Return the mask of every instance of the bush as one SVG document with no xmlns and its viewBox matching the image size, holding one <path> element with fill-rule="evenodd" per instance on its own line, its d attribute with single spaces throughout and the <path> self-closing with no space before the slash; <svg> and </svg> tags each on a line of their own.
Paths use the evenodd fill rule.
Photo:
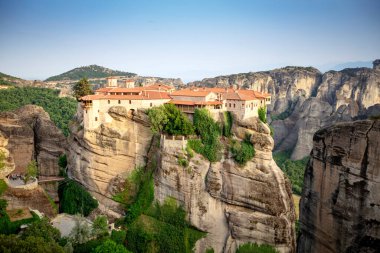
<svg viewBox="0 0 380 253">
<path fill-rule="evenodd" d="M 8 186 L 7 185 L 3 179 L 0 179 L 0 196 L 4 193 Z"/>
<path fill-rule="evenodd" d="M 29 180 L 31 178 L 35 178 L 37 175 L 38 171 L 37 164 L 36 160 L 31 160 L 27 166 L 26 172 L 24 180 L 25 185 Z"/>
<path fill-rule="evenodd" d="M 4 199 L 0 199 L 0 211 L 5 211 L 7 206 L 8 206 L 8 204 L 6 200 Z"/>
<path fill-rule="evenodd" d="M 68 179 L 64 181 L 59 185 L 59 190 L 58 190 L 60 202 L 60 212 L 71 214 L 81 214 L 85 216 L 88 216 L 92 210 L 98 207 L 98 203 L 81 185 L 76 182 Z"/>
<path fill-rule="evenodd" d="M 278 251 L 272 246 L 264 244 L 259 245 L 255 243 L 246 243 L 244 244 L 239 246 L 236 252 L 237 253 L 278 253 Z"/>
<path fill-rule="evenodd" d="M 66 154 L 64 154 L 60 156 L 58 162 L 59 167 L 63 169 L 65 169 L 67 166 L 67 158 Z"/>
<path fill-rule="evenodd" d="M 244 141 L 239 142 L 235 140 L 232 141 L 231 147 L 230 149 L 234 159 L 238 164 L 243 165 L 254 157 L 255 153 L 254 147 L 253 146 L 249 139 L 242 140 Z"/>
<path fill-rule="evenodd" d="M 46 217 L 43 219 L 35 221 L 29 225 L 21 235 L 21 238 L 25 239 L 30 236 L 33 236 L 42 238 L 47 242 L 58 242 L 61 238 L 61 234 L 59 230 L 51 225 Z"/>
<path fill-rule="evenodd" d="M 108 222 L 106 216 L 98 215 L 95 219 L 92 226 L 92 235 L 96 237 L 97 238 L 101 238 L 105 237 L 109 235 L 108 230 Z"/>
<path fill-rule="evenodd" d="M 42 253 L 40 252 L 49 253 L 64 253 L 63 248 L 53 241 L 45 241 L 44 238 L 32 236 L 30 236 L 24 239 L 20 238 L 15 235 L 0 235 L 0 252 L 7 252 L 30 253 Z"/>
<path fill-rule="evenodd" d="M 111 239 L 117 243 L 118 244 L 124 244 L 126 237 L 126 231 L 122 230 L 118 231 L 116 230 L 112 230 L 111 235 Z"/>
<path fill-rule="evenodd" d="M 178 157 L 178 164 L 183 167 L 185 168 L 188 167 L 189 163 L 189 162 L 186 158 L 182 157 Z"/>
<path fill-rule="evenodd" d="M 130 251 L 126 250 L 123 245 L 118 244 L 111 240 L 105 240 L 101 245 L 97 246 L 95 250 L 91 252 L 96 253 L 130 253 Z"/>
<path fill-rule="evenodd" d="M 264 107 L 259 107 L 258 110 L 258 114 L 259 118 L 263 123 L 267 123 L 267 121 L 266 117 L 267 111 L 266 106 L 262 106 Z"/>
<path fill-rule="evenodd" d="M 24 224 L 28 224 L 33 222 L 39 220 L 38 216 L 33 213 L 32 212 L 33 217 L 28 219 L 19 220 L 12 222 L 10 221 L 9 217 L 5 211 L 6 210 L 2 210 L 1 212 L 0 210 L 0 234 L 15 234 L 19 232 L 20 230 L 20 226 Z"/>
<path fill-rule="evenodd" d="M 161 106 L 150 109 L 147 112 L 151 124 L 151 128 L 154 133 L 160 132 L 164 132 L 171 135 L 185 135 L 185 136 L 193 134 L 194 132 L 193 126 L 185 114 L 182 113 L 175 105 L 171 104 L 166 104 Z"/>
</svg>

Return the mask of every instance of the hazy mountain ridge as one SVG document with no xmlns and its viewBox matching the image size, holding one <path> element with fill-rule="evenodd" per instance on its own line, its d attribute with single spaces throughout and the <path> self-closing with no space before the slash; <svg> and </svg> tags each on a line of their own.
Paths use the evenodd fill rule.
<svg viewBox="0 0 380 253">
<path fill-rule="evenodd" d="M 45 81 L 52 81 L 73 80 L 78 80 L 85 77 L 90 79 L 93 78 L 105 78 L 111 76 L 123 76 L 132 77 L 137 75 L 137 74 L 129 72 L 114 70 L 108 68 L 93 64 L 94 65 L 84 66 L 78 67 L 58 75 L 47 78 Z"/>
</svg>

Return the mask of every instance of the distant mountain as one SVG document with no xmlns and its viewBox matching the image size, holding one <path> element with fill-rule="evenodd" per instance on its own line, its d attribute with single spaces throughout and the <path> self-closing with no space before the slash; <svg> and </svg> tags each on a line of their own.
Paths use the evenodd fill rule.
<svg viewBox="0 0 380 253">
<path fill-rule="evenodd" d="M 323 72 L 326 72 L 331 70 L 340 71 L 347 68 L 364 68 L 362 67 L 371 68 L 372 66 L 372 61 L 356 61 L 354 62 L 345 62 L 337 64 L 327 64 L 319 66 L 318 65 L 319 69 Z"/>
<path fill-rule="evenodd" d="M 85 66 L 79 67 L 58 75 L 47 78 L 45 81 L 52 81 L 73 80 L 78 80 L 85 77 L 88 78 L 103 78 L 111 76 L 125 76 L 132 77 L 137 75 L 134 73 L 120 71 L 114 70 L 100 66 L 96 65 L 88 65 L 90 66 Z"/>
</svg>

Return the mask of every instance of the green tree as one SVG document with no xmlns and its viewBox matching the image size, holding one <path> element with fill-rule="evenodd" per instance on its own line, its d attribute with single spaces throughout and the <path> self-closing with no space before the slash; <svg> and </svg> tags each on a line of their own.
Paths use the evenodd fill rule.
<svg viewBox="0 0 380 253">
<path fill-rule="evenodd" d="M 117 243 L 118 244 L 124 244 L 124 242 L 126 238 L 126 231 L 122 230 L 112 230 L 111 237 L 111 239 Z"/>
<path fill-rule="evenodd" d="M 165 104 L 164 106 L 168 121 L 164 128 L 165 132 L 166 132 L 171 135 L 189 135 L 194 133 L 194 130 L 192 125 L 187 116 L 182 113 L 174 104 Z"/>
<path fill-rule="evenodd" d="M 83 186 L 72 180 L 68 179 L 61 183 L 58 190 L 60 202 L 60 212 L 71 214 L 81 214 L 85 216 L 88 216 L 92 210 L 98 207 L 98 202 L 85 190 Z"/>
<path fill-rule="evenodd" d="M 117 244 L 114 241 L 110 240 L 106 240 L 93 251 L 93 253 L 129 253 L 131 252 L 126 249 L 125 249 L 123 245 Z"/>
<path fill-rule="evenodd" d="M 30 236 L 40 237 L 44 239 L 47 242 L 57 242 L 60 240 L 61 236 L 60 231 L 52 226 L 49 222 L 47 218 L 43 218 L 45 219 L 38 220 L 30 224 L 21 235 L 22 238 L 25 239 Z"/>
<path fill-rule="evenodd" d="M 108 228 L 108 224 L 106 216 L 98 215 L 95 219 L 92 226 L 92 235 L 96 237 L 97 238 L 101 238 L 109 235 Z"/>
<path fill-rule="evenodd" d="M 78 100 L 83 96 L 93 94 L 92 90 L 87 78 L 82 78 L 74 85 L 73 89 L 73 93 L 77 100 Z"/>
<path fill-rule="evenodd" d="M 30 178 L 34 178 L 38 175 L 37 174 L 38 169 L 36 160 L 31 160 L 27 166 L 26 173 L 24 179 L 24 181 L 25 185 L 29 180 Z"/>
<path fill-rule="evenodd" d="M 44 238 L 32 236 L 29 236 L 24 239 L 21 238 L 16 235 L 4 235 L 0 234 L 0 252 L 7 252 L 12 253 L 10 252 L 25 253 L 64 253 L 63 248 L 55 242 L 51 241 L 48 242 L 44 240 Z"/>
<path fill-rule="evenodd" d="M 83 217 L 79 216 L 77 216 L 76 223 L 74 227 L 69 236 L 75 245 L 76 244 L 82 244 L 90 240 L 91 236 L 91 232 L 90 228 L 88 224 L 84 219 Z"/>
<path fill-rule="evenodd" d="M 166 115 L 165 107 L 161 106 L 157 107 L 155 107 L 148 110 L 147 112 L 151 125 L 151 129 L 153 133 L 161 133 L 168 122 L 167 113 Z"/>
<path fill-rule="evenodd" d="M 259 118 L 263 123 L 267 123 L 267 121 L 266 117 L 267 111 L 266 106 L 262 106 L 264 107 L 259 107 L 258 110 L 258 114 Z"/>
</svg>

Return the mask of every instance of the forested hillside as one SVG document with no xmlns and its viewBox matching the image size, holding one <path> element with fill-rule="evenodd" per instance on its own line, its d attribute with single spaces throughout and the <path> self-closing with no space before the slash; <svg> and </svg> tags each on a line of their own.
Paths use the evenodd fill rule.
<svg viewBox="0 0 380 253">
<path fill-rule="evenodd" d="M 62 98 L 58 96 L 59 94 L 59 90 L 54 90 L 45 88 L 19 87 L 14 87 L 8 89 L 0 90 L 0 111 L 8 111 L 17 109 L 23 106 L 28 104 L 32 104 L 40 106 L 44 108 L 44 110 L 48 112 L 52 121 L 61 129 L 66 136 L 68 135 L 69 131 L 68 126 L 69 122 L 72 118 L 76 111 L 77 102 L 74 99 L 66 97 Z"/>
<path fill-rule="evenodd" d="M 132 77 L 137 75 L 134 73 L 127 72 L 115 70 L 96 65 L 90 65 L 88 66 L 84 66 L 76 68 L 61 74 L 47 78 L 45 81 L 51 81 L 72 80 L 78 80 L 82 78 L 103 78 L 111 76 L 128 76 Z"/>
</svg>

